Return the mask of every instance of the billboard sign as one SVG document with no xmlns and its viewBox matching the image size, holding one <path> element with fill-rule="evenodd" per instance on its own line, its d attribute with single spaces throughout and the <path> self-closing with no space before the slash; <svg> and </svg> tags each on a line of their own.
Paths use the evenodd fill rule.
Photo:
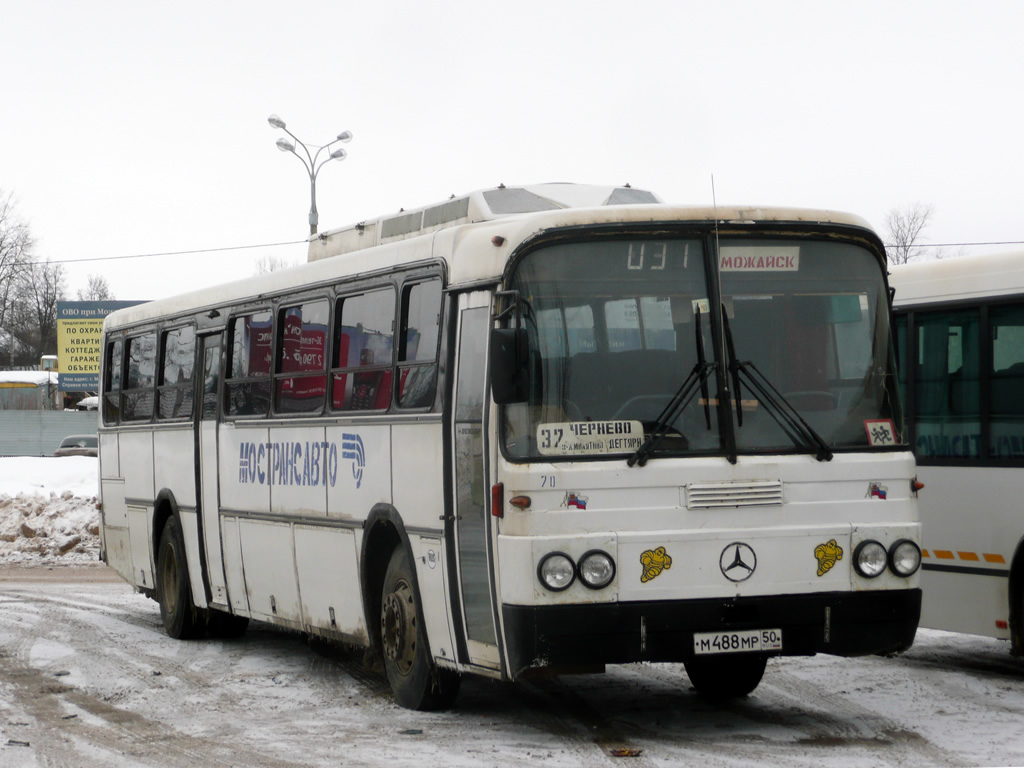
<svg viewBox="0 0 1024 768">
<path fill-rule="evenodd" d="M 66 392 L 99 391 L 102 328 L 105 317 L 115 310 L 143 303 L 139 301 L 59 301 L 57 307 L 57 327 L 59 390 Z"/>
</svg>

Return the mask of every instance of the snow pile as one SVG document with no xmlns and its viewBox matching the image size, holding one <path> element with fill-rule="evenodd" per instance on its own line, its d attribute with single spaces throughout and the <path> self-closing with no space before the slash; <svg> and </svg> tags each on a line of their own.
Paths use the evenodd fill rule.
<svg viewBox="0 0 1024 768">
<path fill-rule="evenodd" d="M 96 506 L 98 491 L 98 472 L 97 459 L 89 457 L 0 457 L 0 564 L 92 562 L 98 559 L 99 546 L 99 515 Z"/>
</svg>

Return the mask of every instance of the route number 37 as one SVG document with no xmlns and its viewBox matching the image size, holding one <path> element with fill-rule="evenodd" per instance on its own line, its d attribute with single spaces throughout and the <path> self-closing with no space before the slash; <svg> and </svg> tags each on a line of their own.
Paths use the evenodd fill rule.
<svg viewBox="0 0 1024 768">
<path fill-rule="evenodd" d="M 665 269 L 667 258 L 667 243 L 630 243 L 627 258 L 627 270 L 641 270 L 660 271 Z"/>
<path fill-rule="evenodd" d="M 540 429 L 541 449 L 553 449 L 559 446 L 564 436 L 564 431 L 560 428 L 549 428 L 543 427 Z"/>
</svg>

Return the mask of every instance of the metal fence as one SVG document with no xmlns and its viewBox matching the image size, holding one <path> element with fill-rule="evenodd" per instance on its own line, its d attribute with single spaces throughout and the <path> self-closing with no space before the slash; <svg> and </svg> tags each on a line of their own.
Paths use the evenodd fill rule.
<svg viewBox="0 0 1024 768">
<path fill-rule="evenodd" d="M 41 456 L 52 455 L 64 437 L 74 434 L 96 434 L 98 426 L 98 415 L 96 411 L 9 411 L 0 411 L 0 456 Z"/>
</svg>

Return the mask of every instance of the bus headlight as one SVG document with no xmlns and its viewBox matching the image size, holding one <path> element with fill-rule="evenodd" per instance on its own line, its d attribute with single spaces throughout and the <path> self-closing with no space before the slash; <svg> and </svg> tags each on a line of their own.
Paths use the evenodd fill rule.
<svg viewBox="0 0 1024 768">
<path fill-rule="evenodd" d="M 556 592 L 563 591 L 569 587 L 575 579 L 576 573 L 576 566 L 572 559 L 566 554 L 559 552 L 552 552 L 545 556 L 541 561 L 538 567 L 538 577 L 542 584 L 548 589 Z"/>
<path fill-rule="evenodd" d="M 866 578 L 876 578 L 885 571 L 888 561 L 888 553 L 882 544 L 873 540 L 867 540 L 860 543 L 854 551 L 854 567 L 859 574 Z"/>
<path fill-rule="evenodd" d="M 890 549 L 888 562 L 891 570 L 897 575 L 903 577 L 908 577 L 914 574 L 919 568 L 921 564 L 921 550 L 914 541 L 903 539 L 894 543 Z"/>
<path fill-rule="evenodd" d="M 578 575 L 585 586 L 592 589 L 601 589 L 609 585 L 615 577 L 615 563 L 611 556 L 602 550 L 593 550 L 583 555 L 578 564 Z"/>
</svg>

